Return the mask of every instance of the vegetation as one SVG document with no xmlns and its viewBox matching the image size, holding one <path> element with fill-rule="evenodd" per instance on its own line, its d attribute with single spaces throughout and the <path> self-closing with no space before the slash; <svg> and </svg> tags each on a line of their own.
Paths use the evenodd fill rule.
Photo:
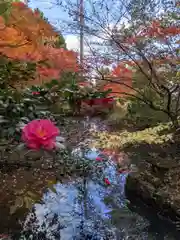
<svg viewBox="0 0 180 240">
<path fill-rule="evenodd" d="M 50 22 L 39 9 L 32 10 L 24 3 L 17 1 L 0 1 L 0 123 L 1 127 L 0 138 L 0 149 L 3 153 L 0 162 L 0 179 L 6 178 L 6 185 L 2 189 L 2 193 L 8 188 L 10 192 L 8 197 L 12 195 L 14 200 L 10 199 L 10 214 L 14 214 L 24 206 L 31 209 L 35 202 L 39 202 L 44 190 L 48 188 L 55 192 L 53 185 L 65 179 L 79 177 L 83 179 L 84 189 L 86 189 L 86 181 L 91 178 L 105 187 L 111 185 L 111 181 L 106 177 L 105 169 L 109 166 L 109 160 L 104 156 L 98 156 L 93 162 L 86 157 L 86 152 L 89 151 L 89 139 L 94 138 L 92 145 L 102 149 L 119 152 L 130 151 L 130 147 L 142 146 L 144 144 L 149 147 L 154 145 L 158 148 L 167 147 L 164 151 L 169 152 L 169 146 L 177 145 L 179 141 L 180 111 L 180 80 L 178 50 L 180 28 L 177 24 L 177 6 L 170 7 L 168 12 L 162 11 L 158 14 L 154 14 L 156 10 L 166 6 L 153 2 L 131 0 L 126 2 L 122 10 L 119 0 L 115 5 L 113 0 L 103 1 L 99 0 L 94 2 L 90 1 L 87 10 L 84 14 L 85 21 L 84 26 L 85 33 L 101 42 L 89 42 L 89 54 L 84 57 L 83 66 L 79 67 L 78 54 L 67 49 L 62 33 L 53 27 Z M 32 139 L 36 139 L 38 147 L 43 142 L 47 148 L 47 139 L 51 147 L 47 152 L 28 149 L 17 148 L 22 141 L 22 130 L 35 119 L 47 119 L 57 125 L 56 134 L 52 135 L 55 127 L 48 131 L 41 126 L 37 129 L 33 127 L 28 128 L 30 133 L 28 137 L 24 135 L 29 146 L 34 146 Z M 61 3 L 75 19 L 73 23 L 68 25 L 74 31 L 79 31 L 79 25 L 76 21 L 77 17 L 76 6 L 69 0 Z M 99 114 L 100 122 L 98 126 L 100 130 L 105 120 L 108 130 L 96 131 L 96 123 L 93 131 L 90 127 L 92 119 L 84 121 L 85 117 Z M 13 174 L 20 179 L 26 179 L 29 170 L 31 174 L 33 185 L 24 183 L 22 192 L 17 190 L 21 184 L 17 181 L 9 187 Z M 60 131 L 67 139 L 67 148 L 60 151 L 53 148 Z M 76 145 L 80 145 L 81 155 L 75 156 L 72 150 Z M 128 18 L 126 23 L 122 24 L 124 18 Z M 142 151 L 139 147 L 134 151 Z M 117 164 L 113 163 L 118 171 Z M 39 124 L 39 120 L 35 124 Z"/>
<path fill-rule="evenodd" d="M 150 145 L 153 144 L 163 144 L 167 142 L 169 143 L 170 141 L 173 142 L 173 133 L 169 130 L 171 130 L 172 126 L 169 122 L 165 124 L 159 124 L 158 126 L 150 128 L 147 128 L 144 130 L 132 132 L 127 131 L 123 131 L 119 133 L 115 132 L 113 133 L 109 133 L 105 132 L 94 135 L 98 138 L 97 144 L 96 146 L 100 148 L 111 149 L 118 149 L 119 151 L 129 146 L 143 144 L 145 143 Z M 167 132 L 169 131 L 170 133 Z"/>
<path fill-rule="evenodd" d="M 178 128 L 179 104 L 179 79 L 178 56 L 179 48 L 178 48 L 180 28 L 177 24 L 178 6 L 169 3 L 168 11 L 162 11 L 167 8 L 168 3 L 163 3 L 151 1 L 148 3 L 145 1 L 127 1 L 123 9 L 120 2 L 115 5 L 113 0 L 103 4 L 100 0 L 95 3 L 89 2 L 88 9 L 84 14 L 85 21 L 84 30 L 87 34 L 98 40 L 96 41 L 88 41 L 88 46 L 90 46 L 91 57 L 87 56 L 87 64 L 96 70 L 95 76 L 101 79 L 108 88 L 111 86 L 116 95 L 118 92 L 120 97 L 125 96 L 138 104 L 144 105 L 148 110 L 150 109 L 157 114 L 161 113 L 172 122 L 175 128 Z M 74 9 L 78 10 L 72 1 L 64 1 L 64 6 L 68 8 L 71 14 L 79 14 Z M 106 72 L 102 72 L 103 63 L 107 66 L 112 64 L 116 65 L 111 75 Z M 73 22 L 73 29 L 78 29 L 79 25 Z M 101 8 L 102 14 L 98 15 Z M 144 7 L 140 8 L 141 4 Z"/>
</svg>

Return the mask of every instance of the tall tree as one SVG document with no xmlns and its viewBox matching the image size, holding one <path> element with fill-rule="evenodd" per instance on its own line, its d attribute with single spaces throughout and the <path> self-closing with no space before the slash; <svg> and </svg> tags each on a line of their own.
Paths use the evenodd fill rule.
<svg viewBox="0 0 180 240">
<path fill-rule="evenodd" d="M 162 2 L 154 0 L 147 1 L 143 0 L 116 1 L 112 0 L 107 1 L 97 0 L 96 1 L 88 0 L 86 6 L 86 10 L 84 14 L 85 21 L 85 25 L 84 29 L 86 36 L 91 36 L 89 45 L 92 47 L 94 43 L 99 47 L 93 47 L 96 52 L 96 56 L 108 58 L 112 63 L 115 62 L 118 66 L 117 61 L 123 63 L 128 61 L 133 67 L 133 85 L 131 84 L 128 88 L 133 89 L 133 93 L 127 92 L 123 94 L 133 97 L 146 104 L 154 110 L 164 112 L 172 121 L 175 126 L 179 125 L 177 119 L 180 112 L 179 100 L 180 96 L 179 70 L 177 65 L 178 61 L 178 46 L 180 29 L 178 23 L 177 7 L 172 2 L 171 6 L 166 1 Z M 124 86 L 127 85 L 122 79 L 122 75 L 115 78 L 108 78 L 103 80 Z M 72 8 L 72 0 L 63 1 L 67 8 L 71 5 L 71 14 L 76 14 L 77 7 Z M 141 75 L 141 87 L 138 87 L 134 80 L 136 75 Z M 151 98 L 152 94 L 158 96 L 158 101 L 156 102 Z M 79 26 L 74 23 L 70 26 L 75 30 Z M 168 11 L 164 10 L 168 5 Z"/>
<path fill-rule="evenodd" d="M 65 71 L 73 71 L 73 72 L 78 70 L 77 63 L 77 55 L 75 52 L 64 49 L 57 46 L 57 42 L 61 43 L 59 37 L 59 32 L 54 29 L 51 25 L 38 14 L 37 15 L 37 10 L 33 11 L 25 4 L 21 2 L 14 2 L 7 6 L 11 8 L 10 9 L 7 19 L 1 16 L 0 21 L 0 53 L 10 59 L 18 60 L 24 62 L 32 62 L 36 63 L 37 69 L 35 81 L 36 82 L 32 81 L 31 84 L 35 83 L 43 83 L 44 81 L 48 81 L 54 78 L 59 79 L 61 73 Z M 47 64 L 41 64 L 45 62 Z"/>
</svg>

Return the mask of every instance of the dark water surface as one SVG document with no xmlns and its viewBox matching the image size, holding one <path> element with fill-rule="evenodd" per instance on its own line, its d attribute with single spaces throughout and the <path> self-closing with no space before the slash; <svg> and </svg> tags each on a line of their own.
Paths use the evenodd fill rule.
<svg viewBox="0 0 180 240">
<path fill-rule="evenodd" d="M 42 198 L 42 203 L 34 204 L 32 211 L 26 214 L 25 221 L 21 222 L 22 232 L 16 232 L 16 234 L 12 234 L 9 239 L 19 240 L 23 239 L 32 240 L 114 240 L 168 240 L 180 239 L 180 238 L 171 225 L 163 221 L 157 219 L 154 214 L 153 214 L 142 206 L 130 204 L 127 200 L 124 193 L 124 189 L 127 173 L 121 174 L 117 174 L 115 163 L 113 161 L 109 161 L 109 165 L 105 168 L 105 174 L 111 185 L 101 184 L 92 177 L 81 177 L 61 183 L 59 182 L 55 184 L 53 189 L 48 189 L 44 194 Z M 96 161 L 96 157 L 101 153 L 95 149 L 92 150 L 86 153 L 86 158 L 92 161 Z M 96 122 L 90 125 L 93 128 L 97 128 L 97 124 Z M 104 127 L 101 123 L 101 128 L 105 128 Z"/>
</svg>

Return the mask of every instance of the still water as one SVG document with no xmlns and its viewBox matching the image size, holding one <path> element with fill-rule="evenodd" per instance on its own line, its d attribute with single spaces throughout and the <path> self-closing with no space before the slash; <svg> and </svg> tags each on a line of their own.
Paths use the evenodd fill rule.
<svg viewBox="0 0 180 240">
<path fill-rule="evenodd" d="M 107 186 L 100 184 L 88 178 L 79 178 L 64 184 L 58 183 L 54 186 L 55 190 L 48 190 L 43 197 L 43 204 L 35 204 L 32 212 L 28 214 L 26 220 L 23 224 L 23 231 L 17 239 L 29 239 L 37 240 L 44 239 L 51 240 L 49 239 L 74 240 L 143 240 L 180 239 L 170 227 L 169 225 L 164 222 L 159 221 L 146 212 L 146 217 L 135 212 L 133 206 L 129 205 L 124 193 L 124 187 L 126 180 L 127 174 L 118 174 L 118 176 L 113 162 L 105 169 L 105 173 L 111 184 Z M 86 157 L 94 161 L 100 152 L 94 149 L 88 152 Z"/>
</svg>

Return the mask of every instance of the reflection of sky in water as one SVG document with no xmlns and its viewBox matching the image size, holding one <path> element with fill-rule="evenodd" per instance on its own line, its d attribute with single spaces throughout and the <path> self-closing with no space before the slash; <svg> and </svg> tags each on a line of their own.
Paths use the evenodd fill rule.
<svg viewBox="0 0 180 240">
<path fill-rule="evenodd" d="M 135 213 L 132 213 L 126 206 L 126 199 L 124 195 L 124 187 L 127 175 L 128 174 L 117 174 L 115 166 L 113 162 L 109 161 L 109 164 L 105 170 L 105 174 L 112 184 L 107 187 L 99 184 L 91 179 L 88 178 L 85 185 L 83 179 L 78 178 L 75 181 L 64 184 L 59 183 L 54 186 L 56 191 L 56 192 L 49 190 L 43 197 L 44 204 L 35 204 L 35 211 L 37 222 L 33 221 L 30 225 L 30 229 L 35 228 L 39 231 L 45 232 L 47 229 L 46 238 L 41 239 L 68 240 L 124 240 L 128 239 L 137 240 L 145 240 L 149 239 L 153 240 L 160 239 L 164 239 L 165 235 L 158 235 L 164 238 L 156 238 L 158 233 L 149 232 L 149 222 L 144 218 Z M 86 157 L 93 161 L 100 153 L 95 149 L 92 152 L 87 153 Z M 58 221 L 51 223 L 55 215 L 57 220 Z M 27 226 L 31 216 L 29 215 L 26 222 Z M 52 237 L 55 233 L 60 235 L 60 237 Z M 82 190 L 85 190 L 84 194 L 82 194 Z"/>
<path fill-rule="evenodd" d="M 90 132 L 92 131 L 96 131 L 107 130 L 107 125 L 102 123 L 102 121 L 98 122 L 100 121 L 97 119 L 90 119 L 88 116 L 85 121 L 83 123 L 85 128 L 88 128 Z"/>
<path fill-rule="evenodd" d="M 95 239 L 100 239 L 103 234 L 107 235 L 107 231 L 113 232 L 110 221 L 112 206 L 104 203 L 104 198 L 112 195 L 119 199 L 115 203 L 120 207 L 124 207 L 124 195 L 123 191 L 124 185 L 126 179 L 126 175 L 122 175 L 117 178 L 115 168 L 112 164 L 108 166 L 105 171 L 108 178 L 112 182 L 112 186 L 106 187 L 90 180 L 87 180 L 86 186 L 86 190 L 87 194 L 83 195 L 80 189 L 84 188 L 83 187 L 83 179 L 78 179 L 75 181 L 68 184 L 61 184 L 59 183 L 55 185 L 56 193 L 50 190 L 45 194 L 43 198 L 44 204 L 35 204 L 36 215 L 40 226 L 45 221 L 47 224 L 48 219 L 52 219 L 54 215 L 57 215 L 60 223 L 62 227 L 60 231 L 62 239 L 64 240 L 68 240 L 72 239 L 72 235 L 77 236 L 80 230 L 79 230 L 83 220 L 84 221 L 86 232 L 89 231 L 92 235 L 96 228 L 96 233 L 98 232 L 100 238 Z M 86 155 L 87 158 L 93 160 L 99 155 L 99 151 L 95 150 L 90 152 Z M 52 230 L 48 227 L 49 231 Z M 115 239 L 114 237 L 109 239 Z"/>
<path fill-rule="evenodd" d="M 84 200 L 79 196 L 80 192 L 78 188 L 79 184 L 83 184 L 81 180 L 81 183 L 74 182 L 70 184 L 57 184 L 55 187 L 57 193 L 49 191 L 43 196 L 44 205 L 38 204 L 35 205 L 37 218 L 40 225 L 48 219 L 52 219 L 55 214 L 57 214 L 60 224 L 65 227 L 60 230 L 61 235 L 63 240 L 68 240 L 72 239 L 72 236 L 78 234 L 78 228 L 81 224 L 81 220 L 85 220 L 85 224 L 88 231 L 93 232 L 93 230 L 98 224 L 99 231 L 106 231 L 106 223 L 107 225 L 111 224 L 107 222 L 111 215 L 112 207 L 105 204 L 104 201 L 104 197 L 111 196 L 111 192 L 113 191 L 113 187 L 107 188 L 95 183 L 92 181 L 88 181 L 87 186 L 87 194 Z M 119 194 L 119 199 L 121 199 L 121 194 Z M 124 199 L 122 195 L 122 202 Z"/>
<path fill-rule="evenodd" d="M 91 149 L 93 150 L 88 151 L 85 153 L 85 157 L 90 160 L 95 160 L 98 156 L 100 153 L 100 151 L 95 148 Z"/>
</svg>

